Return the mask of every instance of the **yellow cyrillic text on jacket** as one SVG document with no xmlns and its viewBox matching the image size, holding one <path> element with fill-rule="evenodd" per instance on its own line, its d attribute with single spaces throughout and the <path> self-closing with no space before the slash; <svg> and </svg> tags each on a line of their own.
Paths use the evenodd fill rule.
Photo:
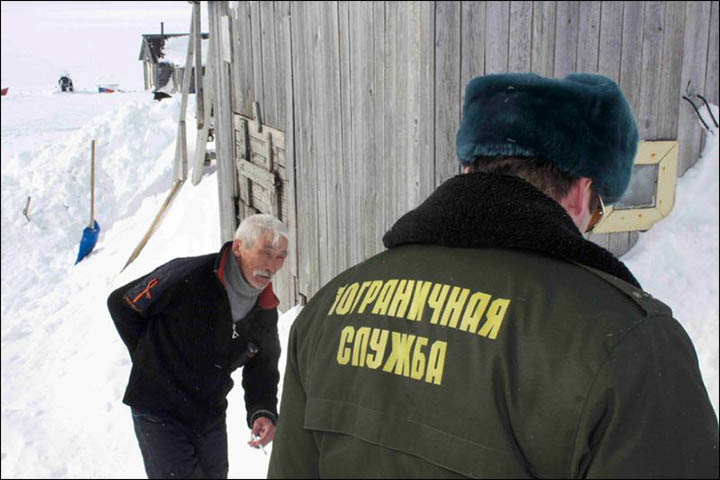
<svg viewBox="0 0 720 480">
<path fill-rule="evenodd" d="M 391 279 L 386 281 L 374 280 L 354 283 L 339 288 L 328 316 L 334 315 L 345 316 L 353 314 L 364 315 L 375 315 L 400 318 L 415 322 L 426 321 L 434 325 L 455 329 L 494 340 L 498 335 L 511 300 L 504 298 L 493 298 L 490 294 L 478 291 L 472 292 L 469 288 L 426 281 L 407 279 Z"/>
<path fill-rule="evenodd" d="M 379 369 L 382 365 L 382 371 L 437 385 L 441 384 L 447 347 L 447 342 L 438 340 L 430 343 L 428 338 L 420 336 L 377 328 L 363 327 L 358 328 L 348 325 L 341 330 L 336 360 L 339 365 L 349 365 L 373 369 Z M 388 353 L 388 338 L 390 338 L 390 348 Z"/>
</svg>

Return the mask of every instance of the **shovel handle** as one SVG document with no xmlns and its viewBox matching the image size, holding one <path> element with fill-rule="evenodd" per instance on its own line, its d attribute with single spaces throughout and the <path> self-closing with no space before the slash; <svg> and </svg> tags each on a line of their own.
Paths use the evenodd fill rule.
<svg viewBox="0 0 720 480">
<path fill-rule="evenodd" d="M 89 228 L 94 229 L 94 194 L 95 172 L 95 140 L 92 140 L 91 147 L 91 202 L 90 217 Z"/>
</svg>

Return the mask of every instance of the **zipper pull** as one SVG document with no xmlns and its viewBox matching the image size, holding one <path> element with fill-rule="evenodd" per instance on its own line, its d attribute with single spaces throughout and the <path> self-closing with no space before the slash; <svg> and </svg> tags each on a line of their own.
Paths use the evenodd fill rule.
<svg viewBox="0 0 720 480">
<path fill-rule="evenodd" d="M 239 337 L 239 335 L 236 330 L 236 325 L 234 321 L 233 324 L 233 328 L 232 339 L 235 339 Z"/>
</svg>

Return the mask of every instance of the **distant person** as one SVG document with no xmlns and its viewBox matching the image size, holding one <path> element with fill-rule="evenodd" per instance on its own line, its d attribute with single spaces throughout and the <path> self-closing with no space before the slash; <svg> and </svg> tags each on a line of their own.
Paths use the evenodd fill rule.
<svg viewBox="0 0 720 480">
<path fill-rule="evenodd" d="M 74 92 L 72 80 L 68 74 L 62 74 L 59 80 L 58 79 L 58 83 L 62 92 Z"/>
<path fill-rule="evenodd" d="M 499 74 L 474 78 L 467 87 L 456 149 L 465 173 L 443 183 L 422 204 L 399 219 L 382 239 L 387 250 L 336 276 L 309 301 L 295 321 L 290 332 L 279 421 L 269 467 L 269 477 L 378 478 L 579 478 L 693 478 L 718 476 L 718 423 L 703 382 L 692 342 L 667 306 L 645 293 L 625 265 L 606 250 L 582 237 L 596 222 L 604 204 L 616 202 L 627 188 L 638 143 L 638 134 L 630 107 L 617 85 L 605 76 L 573 73 L 562 79 L 547 79 L 534 74 Z"/>
<path fill-rule="evenodd" d="M 226 422 L 227 394 L 233 388 L 232 372 L 241 366 L 248 424 L 253 434 L 249 445 L 256 448 L 267 445 L 273 438 L 277 416 L 278 359 L 280 354 L 278 331 L 278 301 L 272 290 L 271 278 L 283 265 L 287 254 L 288 230 L 276 217 L 261 214 L 247 217 L 239 226 L 232 242 L 227 242 L 218 253 L 172 260 L 145 276 L 115 290 L 108 298 L 108 308 L 119 333 L 130 353 L 132 368 L 123 402 L 130 405 L 136 433 L 148 478 L 226 478 L 229 471 Z"/>
</svg>

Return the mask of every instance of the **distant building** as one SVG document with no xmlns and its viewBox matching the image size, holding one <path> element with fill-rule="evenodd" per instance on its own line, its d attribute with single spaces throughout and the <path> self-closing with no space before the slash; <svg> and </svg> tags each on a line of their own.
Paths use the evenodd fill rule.
<svg viewBox="0 0 720 480">
<path fill-rule="evenodd" d="M 188 34 L 167 34 L 163 32 L 159 34 L 143 34 L 141 49 L 139 58 L 143 63 L 145 91 L 162 92 L 169 94 L 173 94 L 181 91 L 184 74 L 184 67 L 186 62 Z M 209 33 L 202 33 L 202 42 L 203 70 L 208 45 Z M 190 93 L 194 93 L 194 66 L 191 72 Z"/>
</svg>

